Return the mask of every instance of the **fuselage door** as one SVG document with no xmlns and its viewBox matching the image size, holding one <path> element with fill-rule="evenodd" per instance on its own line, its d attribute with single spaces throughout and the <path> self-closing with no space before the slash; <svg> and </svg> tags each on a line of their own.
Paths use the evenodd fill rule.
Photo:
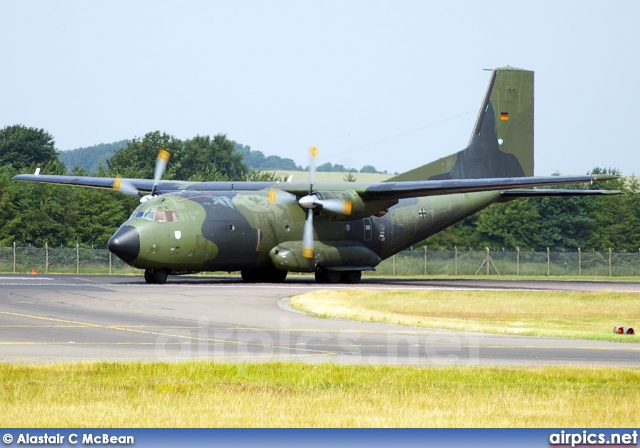
<svg viewBox="0 0 640 448">
<path fill-rule="evenodd" d="M 369 218 L 363 218 L 364 236 L 364 241 L 371 241 L 372 239 L 372 226 L 371 219 Z"/>
</svg>

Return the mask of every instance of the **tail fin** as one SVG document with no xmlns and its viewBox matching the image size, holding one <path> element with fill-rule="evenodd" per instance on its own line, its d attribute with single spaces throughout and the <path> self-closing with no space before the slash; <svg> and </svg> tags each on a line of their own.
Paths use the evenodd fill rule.
<svg viewBox="0 0 640 448">
<path fill-rule="evenodd" d="M 389 179 L 388 181 L 405 181 L 435 179 L 471 179 L 534 176 L 534 138 L 533 134 L 534 116 L 534 72 L 510 67 L 494 69 L 468 146 L 463 150 Z"/>
</svg>

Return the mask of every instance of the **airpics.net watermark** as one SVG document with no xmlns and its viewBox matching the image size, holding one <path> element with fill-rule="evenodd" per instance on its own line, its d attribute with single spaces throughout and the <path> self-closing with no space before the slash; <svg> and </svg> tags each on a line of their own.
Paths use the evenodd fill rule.
<svg viewBox="0 0 640 448">
<path fill-rule="evenodd" d="M 633 447 L 638 445 L 638 434 L 636 430 L 628 432 L 615 432 L 607 433 L 584 430 L 579 432 L 563 430 L 559 432 L 550 434 L 549 439 L 549 446 L 556 447 L 598 446 L 606 446 L 629 447 Z"/>
<path fill-rule="evenodd" d="M 156 359 L 209 359 L 235 361 L 306 360 L 314 362 L 326 362 L 369 364 L 417 364 L 441 366 L 462 364 L 471 365 L 480 364 L 480 342 L 483 336 L 463 334 L 438 330 L 408 331 L 394 329 L 389 331 L 317 330 L 292 328 L 290 318 L 279 318 L 277 327 L 269 329 L 241 327 L 214 328 L 206 317 L 202 317 L 190 328 L 167 329 L 156 334 L 155 355 Z"/>
</svg>

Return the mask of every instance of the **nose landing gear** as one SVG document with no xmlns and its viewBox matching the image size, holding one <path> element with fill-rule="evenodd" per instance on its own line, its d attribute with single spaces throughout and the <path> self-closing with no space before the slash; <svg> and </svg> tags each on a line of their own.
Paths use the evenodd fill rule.
<svg viewBox="0 0 640 448">
<path fill-rule="evenodd" d="M 151 284 L 162 284 L 166 283 L 168 276 L 168 270 L 164 269 L 146 269 L 144 275 L 146 283 Z"/>
</svg>

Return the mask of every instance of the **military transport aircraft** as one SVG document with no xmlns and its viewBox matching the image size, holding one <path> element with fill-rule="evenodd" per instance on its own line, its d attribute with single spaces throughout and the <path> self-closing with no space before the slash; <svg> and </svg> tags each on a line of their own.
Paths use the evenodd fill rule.
<svg viewBox="0 0 640 448">
<path fill-rule="evenodd" d="M 533 177 L 533 84 L 533 72 L 507 67 L 494 69 L 467 148 L 457 153 L 399 175 L 380 183 L 314 183 L 316 148 L 311 149 L 310 183 L 274 182 L 189 182 L 161 180 L 170 155 L 160 149 L 153 180 L 64 176 L 38 174 L 14 176 L 15 180 L 112 189 L 142 197 L 141 203 L 108 241 L 109 250 L 133 267 L 144 269 L 146 283 L 165 284 L 167 276 L 202 271 L 240 271 L 246 282 L 283 282 L 288 272 L 314 272 L 317 282 L 358 283 L 364 270 L 372 270 L 384 259 L 495 203 L 526 197 L 615 194 L 619 191 L 543 189 L 533 187 L 611 180 L 616 176 L 602 175 Z"/>
</svg>

